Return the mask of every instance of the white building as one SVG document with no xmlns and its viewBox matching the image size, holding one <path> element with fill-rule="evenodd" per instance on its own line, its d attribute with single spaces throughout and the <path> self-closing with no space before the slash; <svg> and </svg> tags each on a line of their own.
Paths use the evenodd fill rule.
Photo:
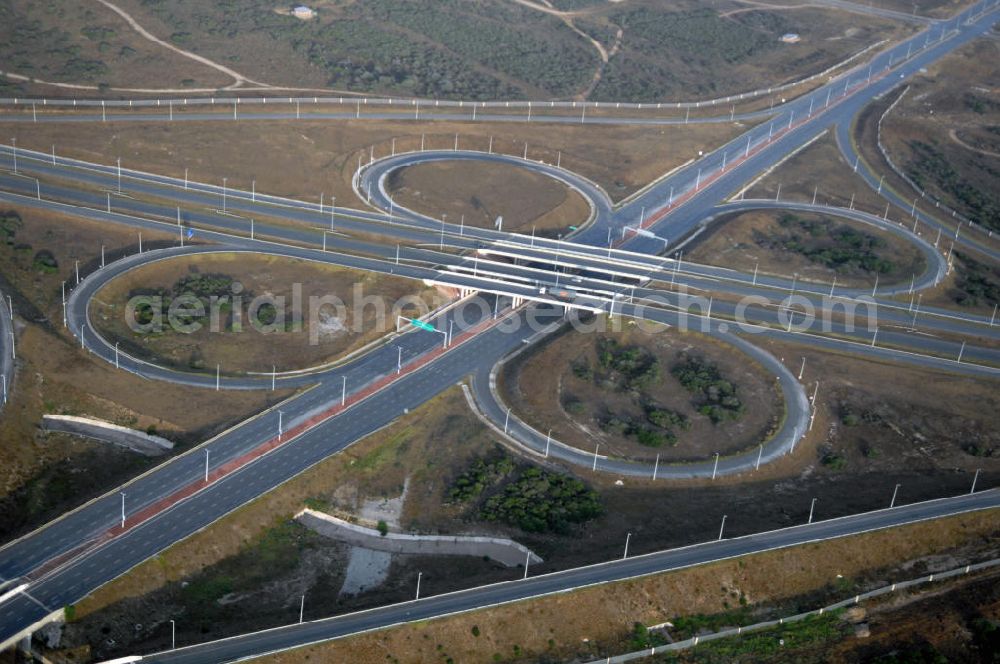
<svg viewBox="0 0 1000 664">
<path fill-rule="evenodd" d="M 316 14 L 315 10 L 306 6 L 297 6 L 292 9 L 292 14 L 296 17 L 303 20 L 308 20 L 314 18 Z"/>
</svg>

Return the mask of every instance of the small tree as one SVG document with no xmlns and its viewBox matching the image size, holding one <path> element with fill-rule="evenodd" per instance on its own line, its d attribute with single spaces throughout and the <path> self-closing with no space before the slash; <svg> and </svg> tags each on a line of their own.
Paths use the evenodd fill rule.
<svg viewBox="0 0 1000 664">
<path fill-rule="evenodd" d="M 387 524 L 384 520 L 380 520 L 377 525 L 377 529 L 381 536 L 385 537 L 388 533 L 389 529 Z"/>
</svg>

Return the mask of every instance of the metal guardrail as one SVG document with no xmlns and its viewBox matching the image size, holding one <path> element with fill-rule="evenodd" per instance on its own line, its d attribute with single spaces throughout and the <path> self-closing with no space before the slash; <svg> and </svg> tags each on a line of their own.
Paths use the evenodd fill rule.
<svg viewBox="0 0 1000 664">
<path fill-rule="evenodd" d="M 119 107 L 140 108 L 199 105 L 216 105 L 286 103 L 386 105 L 390 106 L 472 108 L 486 109 L 493 108 L 545 108 L 654 110 L 710 107 L 758 98 L 762 96 L 781 92 L 826 76 L 860 58 L 871 51 L 885 44 L 888 40 L 881 40 L 834 64 L 822 71 L 788 83 L 703 101 L 661 102 L 655 103 L 631 102 L 553 101 L 532 101 L 524 100 L 500 101 L 448 100 L 394 97 L 339 96 L 335 97 L 308 96 L 234 97 L 205 97 L 172 99 L 121 99 L 113 100 L 65 98 L 0 98 L 0 105 L 33 105 L 67 107 Z M 13 72 L 0 71 L 0 76 Z"/>
</svg>

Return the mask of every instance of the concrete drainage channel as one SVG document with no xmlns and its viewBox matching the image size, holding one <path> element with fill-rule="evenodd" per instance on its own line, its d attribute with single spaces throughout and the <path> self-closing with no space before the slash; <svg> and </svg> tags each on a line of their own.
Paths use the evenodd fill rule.
<svg viewBox="0 0 1000 664">
<path fill-rule="evenodd" d="M 821 608 L 775 620 L 765 621 L 742 627 L 731 628 L 712 633 L 695 636 L 685 640 L 597 660 L 593 660 L 587 664 L 613 664 L 633 661 L 658 654 L 689 649 L 702 643 L 741 635 L 781 626 L 788 623 L 798 622 L 811 617 L 818 617 L 830 612 L 856 605 L 861 601 L 892 593 L 923 584 L 947 579 L 1000 566 L 1000 558 L 987 561 L 896 583 L 863 593 Z M 665 624 L 649 628 L 654 629 L 667 625 Z"/>
<path fill-rule="evenodd" d="M 374 550 L 401 554 L 486 556 L 508 567 L 514 567 L 530 559 L 530 564 L 541 563 L 542 559 L 523 545 L 509 539 L 475 536 L 438 536 L 406 534 L 389 532 L 383 535 L 377 530 L 364 527 L 312 509 L 305 509 L 294 517 L 298 522 L 321 535 L 356 546 Z"/>
</svg>

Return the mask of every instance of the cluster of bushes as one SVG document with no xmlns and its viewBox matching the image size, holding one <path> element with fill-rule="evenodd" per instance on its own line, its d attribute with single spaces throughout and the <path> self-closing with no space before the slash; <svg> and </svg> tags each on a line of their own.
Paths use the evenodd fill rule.
<svg viewBox="0 0 1000 664">
<path fill-rule="evenodd" d="M 644 6 L 630 6 L 609 15 L 610 21 L 624 29 L 626 38 L 623 50 L 610 60 L 592 97 L 599 100 L 623 100 L 652 102 L 676 95 L 682 88 L 690 95 L 718 94 L 718 77 L 699 75 L 706 70 L 726 71 L 724 67 L 758 58 L 781 45 L 777 37 L 786 32 L 797 32 L 792 23 L 776 12 L 753 12 L 731 17 L 721 17 L 713 8 L 703 8 L 675 11 L 650 4 Z"/>
<path fill-rule="evenodd" d="M 967 254 L 956 252 L 956 256 L 960 264 L 957 277 L 956 284 L 959 292 L 955 299 L 958 304 L 965 306 L 995 305 L 1000 302 L 1000 271 L 976 260 Z"/>
<path fill-rule="evenodd" d="M 828 219 L 816 220 L 805 219 L 786 212 L 778 220 L 780 226 L 790 232 L 784 235 L 770 235 L 755 232 L 755 239 L 758 245 L 802 255 L 810 261 L 841 272 L 860 270 L 882 274 L 889 274 L 896 270 L 896 265 L 879 254 L 879 250 L 884 249 L 887 243 L 877 236 L 856 230 L 846 225 L 836 225 Z"/>
<path fill-rule="evenodd" d="M 13 210 L 0 211 L 0 241 L 13 249 L 17 258 L 26 260 L 32 251 L 32 246 L 27 243 L 16 243 L 17 232 L 23 227 L 23 221 L 19 213 Z M 55 273 L 58 269 L 58 263 L 53 253 L 45 248 L 34 253 L 30 261 L 32 269 L 47 274 Z"/>
<path fill-rule="evenodd" d="M 645 421 L 637 421 L 626 415 L 609 415 L 599 421 L 599 426 L 606 431 L 615 431 L 629 437 L 634 437 L 638 443 L 650 447 L 661 447 L 665 445 L 675 446 L 677 442 L 677 436 L 674 430 L 678 428 L 686 430 L 690 428 L 690 423 L 684 415 L 658 406 L 654 404 L 644 404 Z"/>
<path fill-rule="evenodd" d="M 822 456 L 820 460 L 822 465 L 832 470 L 841 470 L 847 466 L 847 460 L 843 455 L 830 451 Z"/>
<path fill-rule="evenodd" d="M 166 321 L 173 301 L 180 296 L 192 296 L 201 302 L 203 308 L 199 313 L 193 303 L 176 307 L 173 313 L 176 322 L 185 326 L 197 323 L 205 324 L 209 322 L 213 301 L 218 301 L 218 311 L 226 317 L 225 328 L 237 331 L 237 323 L 232 316 L 232 303 L 225 299 L 239 292 L 244 307 L 255 297 L 252 292 L 241 289 L 231 276 L 219 273 L 192 273 L 179 278 L 172 287 L 137 288 L 129 292 L 129 298 L 142 297 L 135 307 L 135 321 L 141 325 L 147 325 L 156 319 Z M 269 326 L 277 319 L 278 311 L 272 303 L 265 303 L 257 309 L 255 322 Z M 158 333 L 164 330 L 156 329 L 152 333 Z"/>
<path fill-rule="evenodd" d="M 530 467 L 518 466 L 510 456 L 498 449 L 492 456 L 475 460 L 449 487 L 447 494 L 452 502 L 472 504 L 474 513 L 484 520 L 506 523 L 528 532 L 546 533 L 550 532 L 565 533 L 572 524 L 581 523 L 603 514 L 600 496 L 579 480 L 570 476 Z"/>
<path fill-rule="evenodd" d="M 736 419 L 744 413 L 744 406 L 736 393 L 736 387 L 730 382 L 724 379 L 715 365 L 702 358 L 687 356 L 671 368 L 672 374 L 688 392 L 698 395 L 696 406 L 700 413 L 709 417 L 712 422 L 717 424 L 727 419 Z"/>
<path fill-rule="evenodd" d="M 613 385 L 629 391 L 639 391 L 659 382 L 661 376 L 659 362 L 651 353 L 638 346 L 624 346 L 614 339 L 602 336 L 598 341 L 598 362 L 605 373 L 597 378 L 600 385 Z"/>
<path fill-rule="evenodd" d="M 503 522 L 529 532 L 544 533 L 548 532 L 565 533 L 572 524 L 583 523 L 602 514 L 603 508 L 599 495 L 577 479 L 566 475 L 553 473 L 534 467 L 526 469 L 506 485 L 503 490 L 487 499 L 480 510 L 480 516 L 485 520 Z"/>
<path fill-rule="evenodd" d="M 9 246 L 13 246 L 16 235 L 23 225 L 22 217 L 15 210 L 7 210 L 5 211 L 0 211 L 0 239 Z"/>
<path fill-rule="evenodd" d="M 257 0 L 208 4 L 187 0 L 166 3 L 158 0 L 143 0 L 173 31 L 173 42 L 204 45 L 211 39 L 229 43 L 245 35 L 292 50 L 324 73 L 330 86 L 355 90 L 446 98 L 481 99 L 519 99 L 529 95 L 570 96 L 584 87 L 599 62 L 593 49 L 556 18 L 541 15 L 510 3 L 442 0 L 432 3 L 410 3 L 387 0 L 323 5 L 316 20 L 302 21 L 275 13 L 273 3 Z"/>
<path fill-rule="evenodd" d="M 219 297 L 230 294 L 234 281 L 231 276 L 219 273 L 202 274 L 196 273 L 183 276 L 173 285 L 173 292 L 179 295 L 189 293 L 201 298 Z"/>
<path fill-rule="evenodd" d="M 935 146 L 920 140 L 909 141 L 910 148 L 914 151 L 913 158 L 906 165 L 909 176 L 919 188 L 926 190 L 931 183 L 966 208 L 969 216 L 982 225 L 993 230 L 1000 230 L 1000 196 L 995 187 L 983 187 L 971 182 L 954 168 L 947 157 Z M 992 177 L 994 182 L 1000 181 L 1000 172 L 985 159 L 975 161 L 980 174 Z"/>
<path fill-rule="evenodd" d="M 963 96 L 964 105 L 970 110 L 978 114 L 983 115 L 1000 110 L 1000 103 L 994 101 L 986 97 L 970 92 L 965 92 Z"/>
<path fill-rule="evenodd" d="M 873 425 L 882 423 L 882 417 L 876 411 L 868 409 L 863 410 L 859 413 L 849 406 L 845 406 L 840 409 L 840 419 L 842 424 L 849 427 L 853 427 L 863 424 Z"/>
<path fill-rule="evenodd" d="M 453 483 L 449 489 L 448 494 L 451 502 L 467 502 L 477 498 L 488 488 L 493 486 L 506 477 L 515 469 L 514 461 L 504 453 L 488 459 L 477 459 L 470 468 L 463 472 Z"/>
</svg>

